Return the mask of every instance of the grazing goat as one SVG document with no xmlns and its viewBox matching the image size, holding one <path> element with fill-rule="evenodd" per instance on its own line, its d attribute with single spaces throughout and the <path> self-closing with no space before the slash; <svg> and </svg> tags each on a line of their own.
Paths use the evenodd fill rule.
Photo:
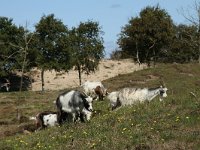
<svg viewBox="0 0 200 150">
<path fill-rule="evenodd" d="M 109 99 L 112 110 L 113 110 L 119 106 L 120 106 L 120 102 L 118 97 L 119 93 L 119 91 L 116 91 L 109 93 L 107 97 Z"/>
<path fill-rule="evenodd" d="M 103 100 L 103 98 L 108 94 L 107 92 L 107 88 L 106 90 L 101 82 L 94 82 L 86 81 L 85 83 L 80 86 L 83 88 L 84 93 L 86 93 L 88 95 L 93 96 L 91 97 L 96 98 L 98 97 L 99 100 Z"/>
<path fill-rule="evenodd" d="M 38 130 L 40 130 L 47 127 L 51 127 L 56 125 L 58 124 L 57 117 L 57 113 L 55 112 L 49 111 L 45 111 L 40 113 L 39 113 L 35 116 L 37 117 L 30 117 L 30 120 L 35 120 L 36 122 L 37 131 Z"/>
<path fill-rule="evenodd" d="M 9 92 L 10 88 L 10 81 L 9 80 L 5 78 L 1 78 L 0 81 L 0 90 L 3 91 Z"/>
<path fill-rule="evenodd" d="M 72 115 L 72 119 L 74 123 L 80 116 L 81 121 L 84 122 L 84 115 L 86 115 L 86 119 L 90 119 L 91 114 L 86 113 L 87 111 L 92 112 L 93 110 L 92 105 L 92 101 L 93 101 L 92 97 L 88 96 L 87 96 L 79 91 L 72 90 L 72 91 L 67 92 L 60 95 L 58 97 L 56 101 L 56 105 L 58 110 L 58 120 L 59 124 L 60 124 L 67 119 L 66 117 L 66 113 L 68 118 L 71 114 Z"/>
<path fill-rule="evenodd" d="M 158 95 L 160 95 L 160 101 L 162 101 L 163 97 L 167 97 L 167 88 L 163 88 L 161 85 L 160 87 L 154 88 L 124 88 L 119 91 L 113 92 L 108 95 L 108 100 L 109 98 L 112 109 L 113 110 L 120 106 L 131 105 L 138 101 L 141 102 L 147 101 L 151 101 L 153 99 Z"/>
</svg>

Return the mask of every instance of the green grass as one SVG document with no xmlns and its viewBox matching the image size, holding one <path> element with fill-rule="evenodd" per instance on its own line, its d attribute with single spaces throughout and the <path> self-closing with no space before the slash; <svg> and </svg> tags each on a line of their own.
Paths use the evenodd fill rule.
<svg viewBox="0 0 200 150">
<path fill-rule="evenodd" d="M 24 117 L 26 117 L 35 115 L 38 112 L 46 110 L 56 110 L 53 102 L 61 91 L 55 91 L 47 92 L 42 94 L 35 92 L 11 93 L 0 93 L 0 108 L 1 112 L 0 117 L 1 126 L 0 126 L 2 137 L 1 135 L 0 149 L 14 149 L 18 150 L 41 149 L 55 150 L 70 149 L 75 149 L 79 150 L 90 149 L 111 149 L 115 150 L 134 149 L 140 150 L 145 149 L 158 149 L 162 150 L 181 149 L 189 149 L 198 150 L 200 146 L 200 74 L 200 66 L 197 64 L 161 64 L 154 68 L 146 69 L 141 71 L 119 76 L 106 80 L 103 82 L 109 89 L 111 91 L 124 87 L 129 87 L 133 86 L 140 87 L 152 87 L 160 85 L 159 81 L 162 80 L 165 82 L 168 89 L 168 97 L 161 102 L 156 98 L 149 103 L 136 104 L 132 106 L 124 107 L 116 111 L 110 111 L 108 101 L 95 101 L 94 108 L 96 111 L 90 122 L 84 123 L 67 123 L 59 127 L 53 127 L 37 132 L 33 132 L 27 135 L 16 131 L 20 131 L 18 126 L 21 126 L 33 123 L 26 120 L 21 122 L 22 123 L 15 121 L 17 107 Z M 11 136 L 6 136 L 2 133 L 8 132 L 9 128 Z M 196 98 L 192 93 L 196 94 Z M 12 110 L 8 108 L 14 108 Z"/>
</svg>

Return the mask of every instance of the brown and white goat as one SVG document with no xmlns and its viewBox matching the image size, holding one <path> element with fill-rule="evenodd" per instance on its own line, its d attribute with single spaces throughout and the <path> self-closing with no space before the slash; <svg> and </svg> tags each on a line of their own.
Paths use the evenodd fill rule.
<svg viewBox="0 0 200 150">
<path fill-rule="evenodd" d="M 106 90 L 101 82 L 94 82 L 86 81 L 85 83 L 80 86 L 83 88 L 83 92 L 87 94 L 88 95 L 89 95 L 94 98 L 101 100 L 103 100 L 103 98 L 108 94 L 107 92 L 107 88 Z"/>
<path fill-rule="evenodd" d="M 39 130 L 43 129 L 47 127 L 51 127 L 57 125 L 58 125 L 57 116 L 57 112 L 48 111 L 44 111 L 44 112 L 39 113 L 35 116 L 37 117 L 30 117 L 30 120 L 35 120 L 36 125 L 37 129 L 38 130 Z"/>
</svg>

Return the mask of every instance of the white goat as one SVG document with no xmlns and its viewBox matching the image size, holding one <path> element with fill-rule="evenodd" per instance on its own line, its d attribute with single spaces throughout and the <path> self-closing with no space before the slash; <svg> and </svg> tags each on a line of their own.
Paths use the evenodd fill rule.
<svg viewBox="0 0 200 150">
<path fill-rule="evenodd" d="M 93 98 L 95 97 L 99 97 L 99 100 L 103 100 L 103 96 L 104 98 L 107 94 L 107 89 L 105 89 L 102 83 L 97 81 L 97 82 L 86 81 L 85 83 L 80 86 L 83 88 L 84 93 L 86 93 L 88 95 L 92 96 Z"/>
<path fill-rule="evenodd" d="M 109 99 L 112 110 L 113 110 L 119 106 L 120 106 L 119 97 L 118 99 L 119 91 L 115 91 L 110 93 L 109 93 L 107 97 Z"/>
<path fill-rule="evenodd" d="M 109 101 L 110 99 L 110 104 L 112 108 L 112 110 L 120 106 L 131 105 L 138 101 L 141 102 L 147 101 L 151 101 L 153 99 L 158 95 L 160 95 L 160 101 L 162 101 L 163 97 L 167 97 L 167 88 L 163 88 L 161 85 L 160 87 L 154 88 L 124 88 L 119 91 L 113 92 L 111 92 L 108 96 Z"/>
<path fill-rule="evenodd" d="M 86 118 L 87 120 L 90 119 L 90 114 L 85 112 L 87 111 L 91 112 L 93 111 L 92 104 L 93 99 L 89 96 L 87 96 L 84 94 L 78 91 L 73 90 L 66 93 L 59 95 L 56 101 L 56 105 L 58 110 L 58 120 L 59 124 L 66 120 L 66 114 L 68 118 L 69 115 L 72 115 L 73 122 L 75 122 L 80 116 L 81 121 L 84 121 L 84 115 L 86 115 Z"/>
</svg>

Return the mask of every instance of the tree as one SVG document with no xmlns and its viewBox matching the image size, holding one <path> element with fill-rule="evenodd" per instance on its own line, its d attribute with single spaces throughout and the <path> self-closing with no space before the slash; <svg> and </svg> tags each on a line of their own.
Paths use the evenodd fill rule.
<svg viewBox="0 0 200 150">
<path fill-rule="evenodd" d="M 21 59 L 23 60 L 19 62 L 21 62 L 21 76 L 20 87 L 20 91 L 22 91 L 23 84 L 23 80 L 24 72 L 26 72 L 26 71 L 31 69 L 34 65 L 32 65 L 32 62 L 31 64 L 29 58 L 28 60 L 29 56 L 28 58 L 30 51 L 31 53 L 31 49 L 29 49 L 30 42 L 34 41 L 33 40 L 33 33 L 30 33 L 27 29 L 27 24 L 26 27 L 23 38 L 24 40 L 25 41 L 21 44 L 23 45 L 18 47 L 21 49 L 21 56 L 20 61 Z"/>
<path fill-rule="evenodd" d="M 79 82 L 81 86 L 81 73 L 83 72 L 87 74 L 90 74 L 91 72 L 95 72 L 95 69 L 96 70 L 100 60 L 101 59 L 104 57 L 104 51 L 103 40 L 101 36 L 103 33 L 97 22 L 88 21 L 84 23 L 82 21 L 77 28 L 72 28 L 70 37 L 71 41 L 70 40 L 71 45 L 71 49 L 73 52 L 73 54 L 72 59 L 73 57 L 72 63 L 78 71 L 79 77 Z"/>
<path fill-rule="evenodd" d="M 196 43 L 198 46 L 198 52 L 197 50 L 198 56 L 198 61 L 200 65 L 200 3 L 199 1 L 195 1 L 193 7 L 192 5 L 189 11 L 188 9 L 185 13 L 184 9 L 182 9 L 182 15 L 193 25 L 198 29 L 198 37 L 196 41 Z"/>
<path fill-rule="evenodd" d="M 24 75 L 24 73 L 30 70 L 34 65 L 33 61 L 32 61 L 35 56 L 34 60 L 37 56 L 36 55 L 32 55 L 32 49 L 28 47 L 31 43 L 33 39 L 33 34 L 29 31 L 27 29 L 27 25 L 25 29 L 22 25 L 18 27 L 16 25 L 12 23 L 12 19 L 9 19 L 5 17 L 0 17 L 0 50 L 1 48 L 0 55 L 0 64 L 1 68 L 0 72 L 0 76 L 8 76 L 12 75 L 12 72 L 17 70 L 22 72 L 21 73 L 21 79 L 19 88 L 20 92 L 22 90 L 22 86 Z M 14 86 L 17 87 L 17 85 Z M 31 58 L 33 59 L 28 59 Z"/>
<path fill-rule="evenodd" d="M 19 69 L 20 68 L 20 64 L 19 60 L 21 55 L 21 49 L 19 46 L 20 43 L 22 43 L 24 32 L 25 34 L 25 31 L 23 27 L 18 27 L 14 24 L 12 23 L 12 19 L 11 19 L 4 17 L 0 17 L 0 69 L 0 76 L 5 76 L 15 69 Z"/>
<path fill-rule="evenodd" d="M 197 60 L 198 58 L 198 54 L 195 52 L 198 51 L 198 46 L 196 42 L 198 37 L 198 30 L 195 26 L 189 25 L 185 25 L 181 24 L 175 27 L 175 29 L 176 35 L 171 42 L 168 49 L 167 48 L 167 53 L 163 54 L 166 55 L 166 60 L 164 61 L 171 62 L 177 62 L 182 63 L 191 62 L 191 60 Z"/>
<path fill-rule="evenodd" d="M 56 71 L 67 70 L 71 67 L 69 61 L 70 63 L 70 53 L 68 50 L 67 46 L 68 46 L 67 42 L 68 30 L 61 20 L 55 18 L 53 14 L 51 14 L 47 16 L 43 16 L 39 22 L 35 27 L 36 27 L 36 37 L 38 42 L 36 46 L 39 51 L 38 53 L 39 55 L 37 62 L 38 67 L 41 68 L 42 89 L 43 92 L 44 90 L 44 71 L 46 70 L 50 70 L 55 69 Z"/>
<path fill-rule="evenodd" d="M 164 9 L 160 9 L 160 8 L 161 7 L 158 6 L 154 7 L 147 7 L 143 9 L 138 17 L 132 18 L 129 20 L 128 24 L 123 27 L 118 40 L 118 43 L 124 54 L 129 55 L 133 58 L 135 58 L 143 63 L 144 62 L 150 63 L 149 62 L 153 57 L 154 63 L 158 60 L 158 58 L 163 56 L 160 56 L 160 51 L 162 47 L 167 45 L 170 43 L 171 39 L 174 35 L 173 24 L 173 22 L 168 14 Z"/>
</svg>

